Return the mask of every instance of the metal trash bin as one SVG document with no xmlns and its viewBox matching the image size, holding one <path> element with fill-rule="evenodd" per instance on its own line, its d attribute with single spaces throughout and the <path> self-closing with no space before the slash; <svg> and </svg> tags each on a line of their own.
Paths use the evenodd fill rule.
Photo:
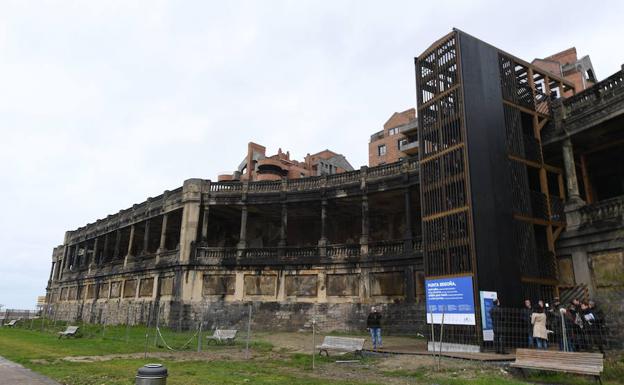
<svg viewBox="0 0 624 385">
<path fill-rule="evenodd" d="M 136 377 L 136 385 L 166 385 L 167 378 L 168 374 L 167 368 L 160 364 L 147 364 L 140 368 L 139 367 Z"/>
</svg>

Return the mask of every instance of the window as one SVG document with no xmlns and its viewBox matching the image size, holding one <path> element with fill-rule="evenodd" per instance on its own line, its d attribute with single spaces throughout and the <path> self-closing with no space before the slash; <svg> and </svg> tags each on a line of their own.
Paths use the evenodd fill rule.
<svg viewBox="0 0 624 385">
<path fill-rule="evenodd" d="M 406 146 L 408 144 L 408 140 L 404 138 L 397 141 L 397 148 L 400 150 L 402 146 Z"/>
<path fill-rule="evenodd" d="M 378 156 L 384 156 L 386 153 L 386 145 L 384 144 L 378 146 Z"/>
<path fill-rule="evenodd" d="M 395 128 L 393 128 L 389 129 L 388 134 L 389 132 L 389 136 L 395 135 L 399 133 L 399 128 L 397 127 Z"/>
</svg>

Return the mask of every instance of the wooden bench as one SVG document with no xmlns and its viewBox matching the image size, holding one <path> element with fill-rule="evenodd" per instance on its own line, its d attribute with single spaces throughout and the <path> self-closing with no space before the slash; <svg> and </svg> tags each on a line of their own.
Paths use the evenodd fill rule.
<svg viewBox="0 0 624 385">
<path fill-rule="evenodd" d="M 327 357 L 329 354 L 329 350 L 341 351 L 342 352 L 353 352 L 357 355 L 361 355 L 365 339 L 363 338 L 338 337 L 336 336 L 326 336 L 321 344 L 316 347 L 319 351 L 320 356 L 324 351 Z"/>
<path fill-rule="evenodd" d="M 234 340 L 236 336 L 237 332 L 237 330 L 233 329 L 216 329 L 213 335 L 211 336 L 207 336 L 209 342 L 212 341 L 217 342 L 221 342 L 232 343 Z"/>
<path fill-rule="evenodd" d="M 76 337 L 79 327 L 77 326 L 68 326 L 65 331 L 59 332 L 59 338 L 60 340 L 63 336 L 68 337 Z"/>
<path fill-rule="evenodd" d="M 19 320 L 14 319 L 9 322 L 4 324 L 4 326 L 8 327 L 12 327 L 15 326 L 18 321 Z"/>
<path fill-rule="evenodd" d="M 509 366 L 521 369 L 530 369 L 562 372 L 593 376 L 602 384 L 600 376 L 603 370 L 603 354 L 599 353 L 567 352 L 545 350 L 523 349 L 516 349 L 516 361 Z"/>
</svg>

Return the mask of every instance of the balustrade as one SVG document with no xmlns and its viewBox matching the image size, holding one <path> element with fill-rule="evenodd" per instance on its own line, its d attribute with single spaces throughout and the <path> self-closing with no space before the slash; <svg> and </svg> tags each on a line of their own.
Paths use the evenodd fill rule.
<svg viewBox="0 0 624 385">
<path fill-rule="evenodd" d="M 591 204 L 579 208 L 580 218 L 581 224 L 589 225 L 608 220 L 615 220 L 624 221 L 624 195 L 610 199 L 601 201 Z"/>
<path fill-rule="evenodd" d="M 564 100 L 563 103 L 566 113 L 566 119 L 575 117 L 582 114 L 587 110 L 597 105 L 602 101 L 624 93 L 624 71 L 620 71 L 616 73 L 591 87 L 575 95 Z"/>
<path fill-rule="evenodd" d="M 360 244 L 334 244 L 332 245 L 327 245 L 326 250 L 327 256 L 332 257 L 352 257 L 360 255 Z"/>
<path fill-rule="evenodd" d="M 355 171 L 353 171 L 336 174 L 328 175 L 327 178 L 327 186 L 332 186 L 343 185 L 353 183 L 359 183 L 361 178 L 359 169 Z"/>
<path fill-rule="evenodd" d="M 369 256 L 384 256 L 388 255 L 397 256 L 404 254 L 404 250 L 405 240 L 395 240 L 393 241 L 389 241 L 371 242 L 369 245 Z"/>
<path fill-rule="evenodd" d="M 382 177 L 399 174 L 401 171 L 402 162 L 397 162 L 374 167 L 369 168 L 367 174 L 367 178 L 375 178 Z"/>
</svg>

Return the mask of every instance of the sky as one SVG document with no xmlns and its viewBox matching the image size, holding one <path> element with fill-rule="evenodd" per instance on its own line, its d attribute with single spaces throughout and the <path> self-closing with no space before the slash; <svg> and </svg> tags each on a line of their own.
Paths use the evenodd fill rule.
<svg viewBox="0 0 624 385">
<path fill-rule="evenodd" d="M 264 145 L 271 155 L 280 147 L 295 159 L 328 148 L 345 156 L 355 168 L 367 163 L 368 140 L 392 114 L 415 106 L 414 59 L 433 42 L 456 27 L 528 61 L 575 46 L 580 56 L 589 54 L 599 80 L 619 70 L 624 62 L 622 45 L 624 1 L 546 1 L 538 2 L 442 1 L 296 1 L 52 1 L 0 0 L 0 293 L 0 304 L 9 308 L 33 309 L 38 295 L 44 295 L 50 271 L 52 249 L 63 242 L 64 233 L 179 186 L 188 178 L 216 179 L 217 174 L 233 171 L 244 157 L 249 140 Z"/>
</svg>

